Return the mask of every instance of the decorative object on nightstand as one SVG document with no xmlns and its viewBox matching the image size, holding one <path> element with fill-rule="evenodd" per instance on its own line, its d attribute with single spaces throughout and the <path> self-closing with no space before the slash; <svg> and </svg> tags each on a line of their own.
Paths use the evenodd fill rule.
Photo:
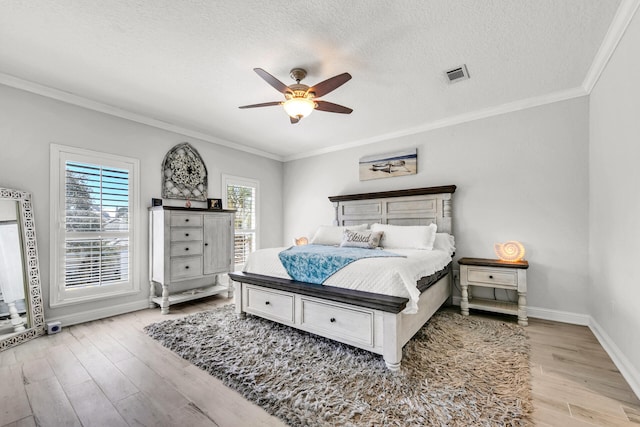
<svg viewBox="0 0 640 427">
<path fill-rule="evenodd" d="M 504 243 L 495 243 L 494 248 L 495 252 L 499 259 L 503 261 L 514 262 L 523 260 L 525 255 L 525 248 L 520 242 L 516 241 L 508 241 Z"/>
<path fill-rule="evenodd" d="M 298 238 L 294 238 L 294 244 L 297 246 L 307 245 L 309 243 L 308 238 L 303 236 L 303 237 Z"/>
<path fill-rule="evenodd" d="M 526 294 L 527 290 L 526 277 L 526 271 L 530 265 L 524 260 L 511 262 L 499 260 L 475 258 L 461 258 L 458 262 L 460 266 L 461 302 L 461 314 L 468 317 L 470 308 L 483 310 L 506 314 L 518 315 L 518 325 L 527 326 L 528 322 L 526 304 Z M 473 298 L 472 293 L 472 287 L 484 287 L 517 291 L 518 297 L 518 302 L 499 301 L 492 299 Z"/>
</svg>

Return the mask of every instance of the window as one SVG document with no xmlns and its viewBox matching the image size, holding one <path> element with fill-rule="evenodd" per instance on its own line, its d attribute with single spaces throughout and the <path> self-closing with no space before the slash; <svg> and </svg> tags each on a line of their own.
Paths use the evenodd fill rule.
<svg viewBox="0 0 640 427">
<path fill-rule="evenodd" d="M 138 160 L 56 145 L 51 146 L 51 192 L 52 196 L 51 253 L 52 280 L 51 305 L 53 306 L 124 294 L 137 291 L 136 280 L 136 221 L 138 217 L 137 190 Z"/>
<path fill-rule="evenodd" d="M 223 193 L 226 196 L 224 200 L 226 208 L 236 210 L 235 219 L 234 252 L 236 269 L 241 268 L 245 263 L 249 254 L 258 248 L 258 214 L 257 209 L 258 203 L 259 183 L 255 180 L 227 175 L 223 175 Z"/>
</svg>

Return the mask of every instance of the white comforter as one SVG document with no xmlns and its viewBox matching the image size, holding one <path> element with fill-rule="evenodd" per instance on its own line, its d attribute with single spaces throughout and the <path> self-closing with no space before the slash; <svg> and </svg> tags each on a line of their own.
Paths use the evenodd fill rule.
<svg viewBox="0 0 640 427">
<path fill-rule="evenodd" d="M 406 256 L 406 258 L 394 257 L 386 257 L 366 258 L 353 262 L 332 275 L 325 281 L 324 285 L 408 298 L 409 302 L 403 312 L 409 314 L 417 312 L 418 308 L 417 304 L 420 294 L 417 285 L 417 281 L 424 276 L 428 276 L 446 267 L 452 260 L 449 251 L 438 249 L 431 250 L 390 249 L 386 251 Z M 251 253 L 243 271 L 245 272 L 281 278 L 291 279 L 278 257 L 278 253 L 287 248 L 269 248 L 259 250 Z"/>
</svg>

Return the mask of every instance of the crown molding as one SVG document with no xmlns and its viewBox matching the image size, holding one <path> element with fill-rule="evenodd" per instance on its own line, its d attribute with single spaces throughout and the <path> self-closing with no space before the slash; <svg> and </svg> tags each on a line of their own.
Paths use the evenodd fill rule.
<svg viewBox="0 0 640 427">
<path fill-rule="evenodd" d="M 215 137 L 211 135 L 155 119 L 83 97 L 77 95 L 25 80 L 6 74 L 0 72 L 0 84 L 15 88 L 77 106 L 164 130 L 234 149 L 267 158 L 279 161 L 284 161 L 281 156 Z"/>
<path fill-rule="evenodd" d="M 320 155 L 371 144 L 379 142 L 403 137 L 473 121 L 544 105 L 580 97 L 588 95 L 581 86 L 568 90 L 555 92 L 541 96 L 524 99 L 455 116 L 449 117 L 431 122 L 415 127 L 404 129 L 400 131 L 384 134 L 373 137 L 315 150 L 308 152 L 284 157 L 283 161 L 286 162 Z"/>
<path fill-rule="evenodd" d="M 613 54 L 640 5 L 640 0 L 622 0 L 617 10 L 612 22 L 585 78 L 582 85 L 587 94 L 590 94 Z"/>
</svg>

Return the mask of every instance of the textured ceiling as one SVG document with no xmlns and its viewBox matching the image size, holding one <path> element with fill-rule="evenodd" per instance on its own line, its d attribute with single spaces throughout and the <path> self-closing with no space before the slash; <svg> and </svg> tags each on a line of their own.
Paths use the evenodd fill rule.
<svg viewBox="0 0 640 427">
<path fill-rule="evenodd" d="M 101 2 L 73 0 L 0 0 L 0 74 L 56 90 L 166 124 L 212 141 L 221 140 L 284 160 L 410 132 L 440 121 L 522 100 L 581 88 L 616 13 L 620 0 L 462 0 L 404 0 L 308 1 L 114 0 Z M 307 69 L 306 84 L 311 85 L 343 72 L 349 72 L 354 78 L 322 99 L 354 108 L 352 115 L 317 112 L 293 126 L 280 106 L 240 110 L 240 105 L 282 100 L 282 96 L 252 71 L 255 66 L 265 69 L 286 84 L 292 84 L 288 71 L 295 66 Z M 472 79 L 449 85 L 443 71 L 465 63 Z"/>
</svg>

